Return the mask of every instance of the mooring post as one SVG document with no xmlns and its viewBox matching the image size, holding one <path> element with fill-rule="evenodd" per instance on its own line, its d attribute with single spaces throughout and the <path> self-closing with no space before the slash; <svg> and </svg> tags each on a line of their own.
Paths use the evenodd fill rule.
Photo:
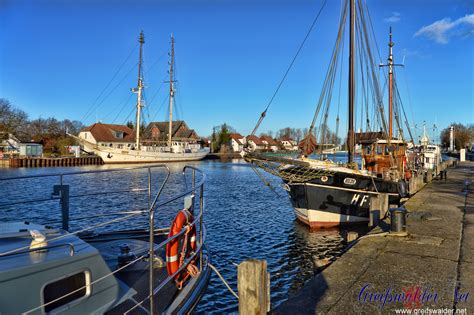
<svg viewBox="0 0 474 315">
<path fill-rule="evenodd" d="M 242 315 L 267 314 L 270 310 L 270 276 L 267 272 L 267 262 L 264 260 L 258 260 L 252 259 L 240 263 L 238 267 L 238 284 L 239 306 L 239 314 Z"/>
</svg>

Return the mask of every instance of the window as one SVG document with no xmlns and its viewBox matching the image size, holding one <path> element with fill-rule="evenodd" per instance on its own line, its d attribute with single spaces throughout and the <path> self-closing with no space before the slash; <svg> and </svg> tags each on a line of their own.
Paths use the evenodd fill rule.
<svg viewBox="0 0 474 315">
<path fill-rule="evenodd" d="M 382 144 L 381 146 L 380 144 L 376 146 L 376 153 L 377 155 L 381 155 L 382 153 Z"/>
<path fill-rule="evenodd" d="M 57 301 L 52 303 L 45 306 L 45 312 L 50 312 L 55 309 L 74 301 L 86 296 L 90 295 L 90 287 L 87 286 L 90 284 L 90 279 L 89 274 L 84 271 L 50 283 L 45 286 L 43 290 L 43 303 L 45 304 L 55 300 L 63 296 L 76 290 L 79 290 Z"/>
<path fill-rule="evenodd" d="M 123 149 L 123 144 L 118 144 L 117 147 L 119 149 Z"/>
<path fill-rule="evenodd" d="M 87 139 L 87 133 L 84 133 L 84 139 Z"/>
<path fill-rule="evenodd" d="M 390 146 L 386 145 L 384 147 L 384 155 L 389 155 L 389 147 Z"/>
<path fill-rule="evenodd" d="M 113 147 L 113 144 L 111 143 L 110 142 L 109 147 Z"/>
<path fill-rule="evenodd" d="M 372 147 L 371 145 L 367 145 L 365 148 L 365 151 L 367 155 L 371 155 L 372 151 Z"/>
</svg>

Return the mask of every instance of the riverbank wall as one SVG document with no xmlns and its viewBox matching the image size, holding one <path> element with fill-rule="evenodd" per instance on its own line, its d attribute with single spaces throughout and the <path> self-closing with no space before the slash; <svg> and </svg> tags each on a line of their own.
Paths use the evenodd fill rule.
<svg viewBox="0 0 474 315">
<path fill-rule="evenodd" d="M 408 212 L 407 225 L 408 235 L 403 237 L 390 234 L 390 217 L 384 220 L 368 234 L 349 244 L 348 249 L 333 263 L 306 283 L 303 287 L 286 301 L 271 311 L 275 314 L 395 314 L 415 310 L 449 310 L 451 314 L 471 314 L 474 310 L 474 222 L 474 162 L 464 162 L 445 170 L 443 178 L 436 177 L 426 185 L 404 204 Z"/>
<path fill-rule="evenodd" d="M 88 156 L 84 157 L 70 157 L 48 158 L 39 157 L 37 158 L 31 158 L 27 157 L 23 158 L 10 158 L 8 162 L 9 167 L 65 167 L 72 166 L 95 165 L 100 165 L 104 164 L 102 158 L 97 156 Z"/>
</svg>

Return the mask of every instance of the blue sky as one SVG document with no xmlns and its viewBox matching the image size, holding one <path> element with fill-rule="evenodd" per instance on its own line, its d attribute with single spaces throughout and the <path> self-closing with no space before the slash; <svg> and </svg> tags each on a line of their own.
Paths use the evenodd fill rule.
<svg viewBox="0 0 474 315">
<path fill-rule="evenodd" d="M 176 37 L 177 87 L 177 117 L 185 120 L 202 135 L 210 135 L 213 126 L 226 122 L 243 134 L 249 134 L 270 98 L 324 0 L 263 0 L 127 1 L 0 0 L 0 95 L 28 113 L 31 118 L 51 117 L 83 120 L 87 124 L 97 121 L 123 123 L 133 110 L 134 96 L 130 97 L 130 88 L 136 85 L 137 40 L 140 29 L 145 31 L 145 78 L 147 105 L 143 112 L 146 120 L 166 120 L 167 111 L 165 104 L 167 89 L 165 83 L 170 33 Z M 451 122 L 474 123 L 474 3 L 466 0 L 377 0 L 367 0 L 382 58 L 379 62 L 385 62 L 387 52 L 388 26 L 393 26 L 396 62 L 405 61 L 405 68 L 396 70 L 400 90 L 410 121 L 420 126 L 425 119 L 428 125 L 435 123 L 442 129 Z M 308 127 L 319 95 L 337 30 L 340 1 L 329 0 L 297 61 L 270 109 L 259 131 L 275 130 L 285 127 Z M 345 127 L 346 101 L 340 107 L 341 125 Z M 335 114 L 334 109 L 328 123 L 334 128 Z M 121 69 L 111 84 L 107 87 L 117 69 Z M 94 101 L 107 86 L 98 102 Z"/>
</svg>

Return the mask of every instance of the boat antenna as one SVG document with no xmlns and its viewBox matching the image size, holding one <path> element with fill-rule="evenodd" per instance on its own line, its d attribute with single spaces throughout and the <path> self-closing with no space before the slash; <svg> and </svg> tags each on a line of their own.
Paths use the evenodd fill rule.
<svg viewBox="0 0 474 315">
<path fill-rule="evenodd" d="M 136 108 L 137 106 L 136 115 L 136 149 L 139 150 L 140 148 L 140 117 L 142 105 L 141 102 L 143 85 L 142 78 L 142 65 L 143 49 L 143 45 L 145 42 L 144 34 L 143 30 L 142 30 L 139 37 L 139 41 L 140 47 L 139 52 L 138 75 L 138 83 L 137 88 L 131 90 L 134 92 L 137 92 L 137 103 Z"/>
<path fill-rule="evenodd" d="M 169 93 L 169 119 L 168 142 L 168 146 L 171 150 L 172 142 L 172 123 L 173 111 L 174 88 L 174 82 L 175 82 L 173 77 L 174 55 L 174 38 L 172 33 L 171 35 L 171 39 L 170 66 L 169 73 L 170 77 L 169 82 L 170 86 Z"/>
<path fill-rule="evenodd" d="M 352 163 L 354 159 L 355 140 L 354 127 L 354 112 L 355 90 L 355 23 L 356 17 L 355 0 L 350 0 L 350 33 L 349 44 L 350 48 L 349 53 L 349 96 L 348 113 L 349 111 L 348 120 L 348 164 Z"/>
</svg>

